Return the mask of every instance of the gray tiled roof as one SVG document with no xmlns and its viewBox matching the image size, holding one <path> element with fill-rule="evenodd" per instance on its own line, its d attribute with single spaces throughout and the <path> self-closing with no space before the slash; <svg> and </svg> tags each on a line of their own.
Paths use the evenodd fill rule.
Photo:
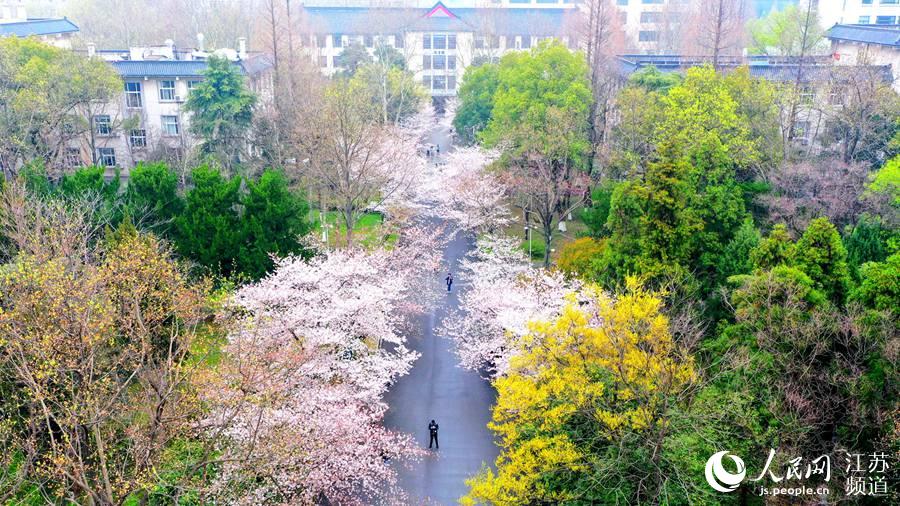
<svg viewBox="0 0 900 506">
<path fill-rule="evenodd" d="M 14 36 L 21 37 L 49 35 L 78 32 L 79 27 L 66 18 L 34 18 L 26 21 L 0 24 L 0 36 Z"/>
<path fill-rule="evenodd" d="M 122 77 L 128 78 L 147 77 L 201 77 L 207 66 L 207 62 L 203 60 L 124 60 L 110 62 Z M 234 64 L 240 69 L 241 73 L 245 73 L 245 69 L 239 61 Z"/>
<path fill-rule="evenodd" d="M 900 49 L 900 26 L 896 25 L 859 25 L 837 24 L 828 30 L 827 37 L 833 40 L 840 40 L 871 44 L 890 46 Z"/>
<path fill-rule="evenodd" d="M 726 72 L 746 66 L 752 76 L 776 82 L 795 81 L 800 71 L 800 82 L 811 83 L 845 79 L 845 73 L 864 70 L 879 76 L 887 82 L 892 82 L 891 65 L 848 66 L 832 65 L 827 58 L 815 57 L 805 59 L 802 64 L 795 58 L 748 57 L 750 58 L 725 58 L 720 61 L 720 68 Z M 619 63 L 619 71 L 623 77 L 627 77 L 638 70 L 652 65 L 663 72 L 683 72 L 692 67 L 710 63 L 710 57 L 691 57 L 676 55 L 623 55 L 618 57 Z"/>
<path fill-rule="evenodd" d="M 574 12 L 570 9 L 550 8 L 447 8 L 453 17 L 425 16 L 434 8 L 376 8 L 354 7 L 305 7 L 306 24 L 314 33 L 373 34 L 412 31 L 452 31 L 464 32 L 483 31 L 495 34 L 527 34 L 539 36 L 557 35 L 563 26 L 567 15 Z"/>
</svg>

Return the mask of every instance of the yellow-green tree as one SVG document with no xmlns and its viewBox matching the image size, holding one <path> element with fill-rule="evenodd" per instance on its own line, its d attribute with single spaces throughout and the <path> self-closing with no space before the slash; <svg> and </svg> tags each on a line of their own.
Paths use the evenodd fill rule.
<svg viewBox="0 0 900 506">
<path fill-rule="evenodd" d="M 618 501 L 625 503 L 648 503 L 659 497 L 667 483 L 663 447 L 670 430 L 669 414 L 677 400 L 692 388 L 696 375 L 691 357 L 673 340 L 659 294 L 644 290 L 635 278 L 628 278 L 625 292 L 613 298 L 595 286 L 586 287 L 581 295 L 589 304 L 571 303 L 555 321 L 534 322 L 519 354 L 512 359 L 510 373 L 496 381 L 498 397 L 490 426 L 500 437 L 502 451 L 496 463 L 497 471 L 486 470 L 468 482 L 470 491 L 463 503 L 504 505 L 570 502 L 588 504 Z"/>
</svg>

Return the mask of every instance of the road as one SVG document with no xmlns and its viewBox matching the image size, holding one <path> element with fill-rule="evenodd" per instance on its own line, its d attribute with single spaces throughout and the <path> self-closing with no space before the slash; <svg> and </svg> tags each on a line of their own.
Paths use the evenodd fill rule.
<svg viewBox="0 0 900 506">
<path fill-rule="evenodd" d="M 440 450 L 433 451 L 423 460 L 413 463 L 410 468 L 398 467 L 401 487 L 409 494 L 411 504 L 432 504 L 453 505 L 467 491 L 465 480 L 478 472 L 485 464 L 492 465 L 498 453 L 492 434 L 486 426 L 495 397 L 494 388 L 476 373 L 459 367 L 452 342 L 438 333 L 438 327 L 449 309 L 455 309 L 458 304 L 458 294 L 466 289 L 467 282 L 457 274 L 456 264 L 473 246 L 472 238 L 459 234 L 445 246 L 444 261 L 456 278 L 451 292 L 429 312 L 421 316 L 414 326 L 421 331 L 409 338 L 408 346 L 422 354 L 409 374 L 399 379 L 386 396 L 389 407 L 384 423 L 388 428 L 412 434 L 426 449 L 429 438 L 427 425 L 433 418 L 439 425 Z M 450 147 L 447 129 L 437 128 L 425 141 L 440 145 L 442 154 Z M 439 272 L 432 289 L 444 291 L 443 279 L 447 272 Z"/>
</svg>

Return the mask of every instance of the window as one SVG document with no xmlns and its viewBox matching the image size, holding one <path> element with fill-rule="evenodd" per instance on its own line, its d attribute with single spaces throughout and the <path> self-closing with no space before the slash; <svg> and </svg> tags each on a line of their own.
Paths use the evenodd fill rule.
<svg viewBox="0 0 900 506">
<path fill-rule="evenodd" d="M 862 4 L 865 5 L 871 5 L 873 2 L 873 0 L 862 0 Z"/>
<path fill-rule="evenodd" d="M 641 0 L 641 3 L 644 4 L 662 4 L 663 2 L 663 0 Z"/>
<path fill-rule="evenodd" d="M 140 82 L 125 82 L 126 102 L 126 107 L 133 108 L 142 108 L 142 86 Z"/>
<path fill-rule="evenodd" d="M 437 90 L 444 90 L 446 87 L 446 76 L 437 75 L 433 76 L 432 85 L 432 89 Z"/>
<path fill-rule="evenodd" d="M 325 48 L 327 45 L 327 35 L 323 34 L 316 34 L 315 37 L 316 45 L 321 48 Z"/>
<path fill-rule="evenodd" d="M 870 22 L 870 16 L 866 15 L 867 16 L 859 16 L 858 24 L 869 24 Z"/>
<path fill-rule="evenodd" d="M 623 6 L 627 6 L 628 4 L 628 0 L 617 0 L 617 5 Z"/>
<path fill-rule="evenodd" d="M 627 24 L 627 18 L 628 20 L 627 13 L 628 12 L 623 11 L 619 13 L 620 21 L 623 25 Z"/>
<path fill-rule="evenodd" d="M 810 86 L 803 86 L 800 90 L 799 96 L 801 103 L 809 104 L 813 102 L 814 96 L 814 89 Z"/>
<path fill-rule="evenodd" d="M 112 131 L 111 124 L 111 119 L 109 115 L 95 115 L 94 118 L 94 126 L 95 130 L 98 135 L 106 136 L 111 135 Z"/>
<path fill-rule="evenodd" d="M 659 22 L 660 18 L 660 12 L 654 12 L 641 12 L 640 19 L 640 23 L 655 23 Z"/>
<path fill-rule="evenodd" d="M 432 48 L 438 50 L 442 50 L 446 49 L 447 45 L 447 39 L 446 35 L 432 35 Z"/>
<path fill-rule="evenodd" d="M 159 96 L 161 101 L 175 101 L 175 81 L 171 80 L 161 80 L 159 86 Z"/>
<path fill-rule="evenodd" d="M 447 81 L 447 89 L 450 90 L 455 90 L 456 88 L 456 76 L 448 76 Z"/>
<path fill-rule="evenodd" d="M 448 35 L 447 38 L 447 48 L 450 49 L 456 49 L 457 37 L 454 33 L 453 35 Z"/>
<path fill-rule="evenodd" d="M 446 65 L 446 59 L 444 55 L 433 55 L 432 62 L 433 69 L 437 70 L 441 70 L 445 69 Z"/>
<path fill-rule="evenodd" d="M 138 148 L 143 148 L 147 146 L 146 131 L 143 129 L 131 129 L 129 135 L 129 142 L 131 147 Z"/>
<path fill-rule="evenodd" d="M 80 149 L 70 147 L 65 149 L 63 162 L 66 167 L 71 168 L 75 168 L 79 167 L 83 165 Z"/>
<path fill-rule="evenodd" d="M 531 36 L 529 35 L 525 34 L 521 35 L 521 48 L 524 49 L 529 49 L 531 46 Z"/>
<path fill-rule="evenodd" d="M 404 48 L 404 37 L 402 34 L 398 34 L 394 36 L 394 47 L 399 48 Z"/>
<path fill-rule="evenodd" d="M 328 57 L 326 56 L 319 56 L 319 66 L 325 69 L 328 65 Z"/>
<path fill-rule="evenodd" d="M 365 35 L 364 38 L 364 43 L 367 48 L 372 48 L 374 45 L 374 39 L 372 35 Z"/>
<path fill-rule="evenodd" d="M 485 37 L 483 36 L 475 36 L 474 43 L 475 48 L 478 49 L 484 49 L 486 46 L 485 41 Z"/>
<path fill-rule="evenodd" d="M 898 2 L 898 0 L 881 0 L 880 3 L 883 4 L 897 4 Z"/>
<path fill-rule="evenodd" d="M 114 167 L 117 165 L 116 161 L 116 157 L 114 148 L 98 148 L 98 156 L 100 165 L 107 167 Z"/>
<path fill-rule="evenodd" d="M 658 31 L 647 31 L 643 30 L 639 32 L 639 41 L 644 42 L 656 42 L 658 39 Z"/>
<path fill-rule="evenodd" d="M 422 84 L 426 89 L 430 89 L 431 87 L 431 76 L 425 75 L 427 76 L 423 76 Z"/>
<path fill-rule="evenodd" d="M 162 121 L 162 131 L 163 135 L 170 136 L 175 136 L 179 135 L 179 126 L 178 117 L 174 115 L 164 115 L 161 117 Z"/>
<path fill-rule="evenodd" d="M 424 34 L 423 37 L 423 48 L 426 49 L 431 49 L 432 45 L 431 34 Z"/>
<path fill-rule="evenodd" d="M 456 57 L 453 55 L 448 55 L 447 58 L 447 69 L 454 70 L 456 69 Z"/>
<path fill-rule="evenodd" d="M 833 105 L 839 106 L 843 105 L 844 100 L 844 96 L 846 92 L 845 88 L 840 87 L 836 87 L 830 91 L 829 100 L 830 104 Z"/>
<path fill-rule="evenodd" d="M 810 121 L 798 121 L 794 123 L 793 139 L 800 141 L 800 143 L 804 145 L 808 142 L 808 138 L 810 127 Z"/>
<path fill-rule="evenodd" d="M 876 19 L 875 23 L 879 25 L 890 25 L 895 23 L 896 16 L 877 16 Z"/>
<path fill-rule="evenodd" d="M 432 67 L 432 59 L 431 55 L 423 55 L 423 70 L 430 70 Z"/>
<path fill-rule="evenodd" d="M 343 38 L 342 34 L 337 33 L 332 35 L 332 47 L 337 48 L 343 47 Z"/>
<path fill-rule="evenodd" d="M 190 80 L 188 81 L 187 82 L 187 87 L 189 92 L 193 91 L 202 81 L 198 80 Z"/>
</svg>

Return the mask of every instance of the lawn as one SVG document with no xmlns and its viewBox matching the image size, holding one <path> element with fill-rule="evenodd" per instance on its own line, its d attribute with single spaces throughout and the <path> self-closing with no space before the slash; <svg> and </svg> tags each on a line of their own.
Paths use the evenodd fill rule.
<svg viewBox="0 0 900 506">
<path fill-rule="evenodd" d="M 587 234 L 587 227 L 581 219 L 581 211 L 579 207 L 571 213 L 573 220 L 566 220 L 567 232 L 560 232 L 555 227 L 550 261 L 554 261 L 563 245 Z M 522 239 L 520 247 L 523 252 L 529 253 L 529 242 L 524 232 L 522 222 L 523 220 L 521 210 L 515 210 L 513 223 L 504 230 L 507 235 Z M 532 231 L 530 245 L 531 256 L 534 261 L 542 261 L 546 247 L 542 231 L 538 225 Z"/>
<path fill-rule="evenodd" d="M 373 247 L 383 245 L 392 245 L 396 240 L 396 234 L 385 231 L 383 216 L 379 213 L 370 212 L 362 215 L 357 222 L 354 228 L 354 242 L 367 247 Z M 346 226 L 342 217 L 338 211 L 327 211 L 325 215 L 325 222 L 328 227 L 328 246 L 337 246 L 345 244 Z M 319 219 L 320 214 L 316 214 L 316 220 L 314 224 L 314 233 L 321 235 L 322 223 Z"/>
</svg>

